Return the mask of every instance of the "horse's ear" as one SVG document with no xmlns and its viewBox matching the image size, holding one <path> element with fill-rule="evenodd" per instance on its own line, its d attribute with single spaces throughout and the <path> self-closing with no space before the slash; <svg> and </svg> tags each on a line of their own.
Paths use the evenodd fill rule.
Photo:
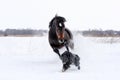
<svg viewBox="0 0 120 80">
<path fill-rule="evenodd" d="M 59 15 L 57 14 L 54 16 L 57 17 Z"/>
</svg>

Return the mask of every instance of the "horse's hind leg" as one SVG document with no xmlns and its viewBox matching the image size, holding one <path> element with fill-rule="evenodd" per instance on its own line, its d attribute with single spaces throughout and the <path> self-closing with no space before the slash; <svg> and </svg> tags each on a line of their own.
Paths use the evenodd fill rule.
<svg viewBox="0 0 120 80">
<path fill-rule="evenodd" d="M 81 62 L 77 61 L 76 60 L 75 65 L 78 69 L 79 71 L 80 69 L 80 63 Z"/>
<path fill-rule="evenodd" d="M 75 62 L 75 66 L 77 66 L 80 71 L 80 64 L 79 60 L 80 62 L 80 57 L 77 55 L 76 54 L 75 60 L 74 64 Z"/>
</svg>

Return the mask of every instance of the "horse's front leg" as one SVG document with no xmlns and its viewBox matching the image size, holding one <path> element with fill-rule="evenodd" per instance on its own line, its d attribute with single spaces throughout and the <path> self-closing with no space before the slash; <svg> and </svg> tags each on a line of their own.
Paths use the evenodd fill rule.
<svg viewBox="0 0 120 80">
<path fill-rule="evenodd" d="M 69 52 L 68 44 L 66 40 L 64 43 L 64 44 L 68 52 Z"/>
<path fill-rule="evenodd" d="M 69 49 L 67 45 L 65 46 L 68 52 L 69 52 Z"/>
<path fill-rule="evenodd" d="M 53 51 L 58 54 L 59 57 L 61 57 L 58 49 L 57 48 L 53 48 Z"/>
</svg>

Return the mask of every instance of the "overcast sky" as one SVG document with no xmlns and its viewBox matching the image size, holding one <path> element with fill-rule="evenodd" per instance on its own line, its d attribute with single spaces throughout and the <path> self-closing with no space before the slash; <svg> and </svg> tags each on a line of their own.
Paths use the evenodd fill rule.
<svg viewBox="0 0 120 80">
<path fill-rule="evenodd" d="M 65 17 L 67 21 L 66 23 L 66 27 L 70 28 L 72 30 L 79 30 L 98 29 L 109 29 L 120 30 L 120 0 L 0 0 L 0 29 L 13 28 L 23 28 L 42 29 L 46 29 L 48 30 L 49 21 L 54 17 L 56 13 L 60 16 L 61 16 Z"/>
</svg>

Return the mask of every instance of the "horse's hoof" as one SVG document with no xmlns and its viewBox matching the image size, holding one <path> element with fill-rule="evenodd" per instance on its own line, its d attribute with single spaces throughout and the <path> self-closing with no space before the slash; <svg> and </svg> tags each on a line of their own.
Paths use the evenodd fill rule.
<svg viewBox="0 0 120 80">
<path fill-rule="evenodd" d="M 78 66 L 78 70 L 80 70 L 80 66 Z"/>
</svg>

